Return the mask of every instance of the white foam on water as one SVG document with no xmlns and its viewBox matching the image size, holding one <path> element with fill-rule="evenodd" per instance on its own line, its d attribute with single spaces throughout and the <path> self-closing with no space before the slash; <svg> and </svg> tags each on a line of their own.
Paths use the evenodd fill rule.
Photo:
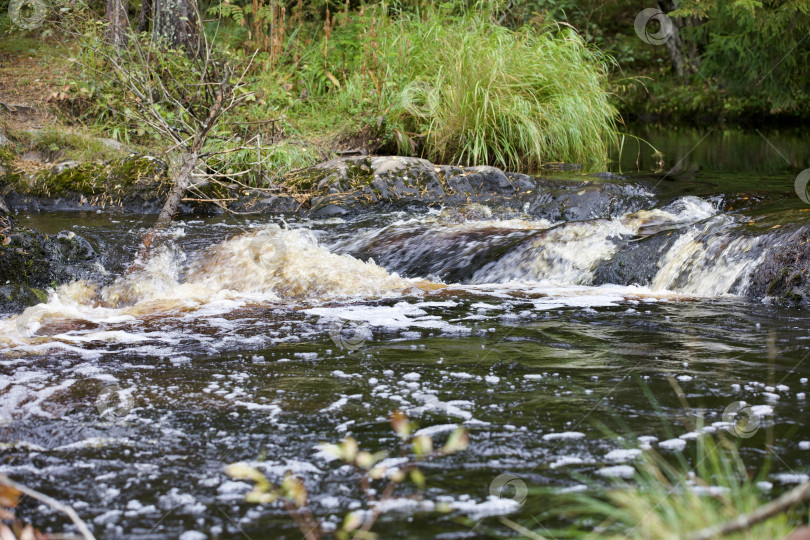
<svg viewBox="0 0 810 540">
<path fill-rule="evenodd" d="M 459 426 L 456 424 L 440 424 L 438 425 L 430 426 L 425 428 L 421 428 L 414 433 L 414 436 L 434 436 L 442 433 L 455 431 Z"/>
<path fill-rule="evenodd" d="M 356 305 L 311 308 L 303 311 L 308 314 L 318 316 L 328 320 L 341 320 L 367 324 L 372 327 L 390 330 L 403 330 L 411 328 L 420 328 L 437 330 L 449 333 L 466 333 L 470 330 L 461 326 L 455 325 L 428 315 L 426 311 L 417 304 L 402 301 L 392 306 L 378 306 Z"/>
<path fill-rule="evenodd" d="M 535 310 L 543 311 L 564 308 L 577 308 L 590 309 L 600 307 L 612 307 L 632 302 L 654 303 L 692 299 L 695 295 L 686 295 L 671 291 L 654 290 L 648 287 L 615 285 L 608 284 L 597 286 L 558 285 L 549 281 L 513 281 L 505 283 L 466 285 L 454 285 L 447 288 L 450 292 L 458 290 L 471 294 L 479 294 L 511 301 L 523 297 L 532 302 Z"/>
<path fill-rule="evenodd" d="M 659 442 L 658 446 L 667 450 L 676 451 L 681 451 L 685 448 L 687 443 L 686 440 L 678 438 L 679 439 L 671 439 Z"/>
<path fill-rule="evenodd" d="M 554 469 L 567 466 L 573 465 L 577 465 L 585 463 L 585 460 L 579 457 L 573 456 L 562 456 L 554 461 L 549 465 L 551 469 Z"/>
<path fill-rule="evenodd" d="M 606 461 L 619 462 L 625 462 L 630 461 L 636 458 L 642 454 L 642 450 L 638 449 L 614 449 L 607 453 L 604 458 Z"/>
<path fill-rule="evenodd" d="M 596 470 L 597 474 L 610 478 L 632 479 L 635 473 L 635 468 L 628 465 L 617 465 Z"/>
<path fill-rule="evenodd" d="M 575 440 L 584 438 L 586 435 L 581 432 L 568 431 L 570 432 L 550 433 L 546 434 L 542 436 L 543 440 L 547 441 L 562 440 Z"/>
</svg>

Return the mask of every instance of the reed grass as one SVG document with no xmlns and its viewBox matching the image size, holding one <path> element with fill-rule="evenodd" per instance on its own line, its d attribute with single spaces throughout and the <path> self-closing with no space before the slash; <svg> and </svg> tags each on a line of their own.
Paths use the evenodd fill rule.
<svg viewBox="0 0 810 540">
<path fill-rule="evenodd" d="M 297 81 L 308 98 L 292 107 L 291 118 L 297 118 L 300 125 L 312 129 L 339 128 L 345 138 L 364 137 L 408 155 L 417 155 L 441 162 L 496 165 L 511 169 L 529 169 L 549 160 L 589 164 L 603 162 L 616 138 L 617 113 L 605 88 L 611 59 L 591 48 L 571 27 L 552 25 L 511 30 L 495 23 L 486 9 L 459 9 L 453 4 L 435 5 L 416 12 L 393 12 L 383 3 L 342 21 L 338 15 L 333 29 L 298 52 L 300 60 L 274 69 L 271 79 Z"/>
</svg>

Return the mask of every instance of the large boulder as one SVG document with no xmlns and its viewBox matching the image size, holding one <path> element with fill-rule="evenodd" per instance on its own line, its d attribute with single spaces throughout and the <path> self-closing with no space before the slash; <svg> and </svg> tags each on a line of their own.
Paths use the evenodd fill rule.
<svg viewBox="0 0 810 540">
<path fill-rule="evenodd" d="M 651 207 L 655 201 L 653 194 L 621 177 L 603 178 L 580 178 L 552 179 L 507 172 L 493 166 L 474 166 L 436 165 L 420 158 L 393 156 L 360 156 L 331 160 L 309 168 L 291 172 L 285 179 L 286 185 L 310 196 L 298 205 L 298 212 L 308 212 L 317 217 L 337 217 L 362 211 L 367 206 L 374 205 L 376 209 L 389 210 L 404 207 L 459 207 L 471 204 L 482 204 L 492 208 L 507 207 L 533 217 L 556 221 L 607 218 Z M 241 205 L 240 209 L 274 214 L 279 205 L 274 201 L 264 202 L 256 196 L 254 203 Z"/>
<path fill-rule="evenodd" d="M 94 250 L 85 239 L 66 230 L 52 237 L 17 225 L 4 202 L 0 198 L 0 312 L 8 313 L 20 311 L 24 308 L 47 300 L 47 288 L 74 280 L 88 277 L 96 271 L 98 258 Z"/>
<path fill-rule="evenodd" d="M 455 205 L 479 202 L 502 203 L 530 185 L 523 178 L 515 179 L 497 168 L 488 166 L 468 167 L 437 165 L 420 158 L 396 156 L 361 156 L 331 160 L 309 168 L 291 173 L 286 179 L 287 184 L 301 190 L 313 193 L 310 204 L 312 214 L 319 217 L 339 216 L 350 212 L 360 205 L 375 205 L 385 207 Z"/>
<path fill-rule="evenodd" d="M 14 211 L 88 210 L 112 209 L 145 213 L 158 213 L 169 188 L 167 177 L 168 165 L 153 156 L 138 155 L 104 162 L 81 162 L 70 161 L 53 164 L 33 172 L 24 172 L 10 147 L 0 147 L 0 190 Z"/>
</svg>

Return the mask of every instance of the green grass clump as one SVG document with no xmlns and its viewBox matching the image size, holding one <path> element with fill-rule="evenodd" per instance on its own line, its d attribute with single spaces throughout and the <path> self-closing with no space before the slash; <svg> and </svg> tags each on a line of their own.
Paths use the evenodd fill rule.
<svg viewBox="0 0 810 540">
<path fill-rule="evenodd" d="M 435 161 L 471 164 L 487 163 L 511 169 L 527 169 L 549 160 L 592 164 L 604 161 L 615 134 L 617 115 L 605 89 L 609 59 L 593 49 L 569 26 L 525 27 L 515 31 L 495 23 L 486 9 L 460 9 L 447 3 L 418 12 L 394 12 L 381 3 L 337 22 L 329 34 L 307 42 L 298 34 L 288 50 L 298 60 L 281 63 L 265 75 L 269 86 L 279 87 L 284 80 L 293 89 L 285 96 L 305 96 L 289 104 L 289 119 L 304 132 L 338 131 L 344 139 L 358 138 L 407 155 L 419 155 Z"/>
<path fill-rule="evenodd" d="M 557 496 L 561 501 L 551 517 L 575 521 L 569 528 L 552 531 L 557 537 L 656 540 L 692 538 L 698 531 L 725 523 L 741 515 L 750 513 L 770 500 L 757 483 L 767 475 L 768 466 L 761 468 L 758 475 L 751 477 L 734 444 L 724 438 L 705 435 L 698 438 L 693 456 L 678 454 L 676 459 L 669 459 L 651 450 L 645 451 L 636 464 L 636 472 L 632 482 L 618 482 L 607 489 L 599 488 L 585 492 Z M 798 510 L 777 515 L 744 531 L 722 537 L 732 540 L 751 540 L 767 538 L 786 538 L 797 525 L 807 523 L 807 514 Z M 544 538 L 543 530 L 531 537 Z"/>
</svg>

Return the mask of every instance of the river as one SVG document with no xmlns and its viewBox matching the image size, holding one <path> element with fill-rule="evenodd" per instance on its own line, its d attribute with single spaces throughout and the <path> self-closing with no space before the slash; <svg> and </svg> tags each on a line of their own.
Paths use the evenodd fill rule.
<svg viewBox="0 0 810 540">
<path fill-rule="evenodd" d="M 657 172 L 649 149 L 629 143 L 611 171 L 625 179 L 585 176 L 580 170 L 541 173 L 574 198 L 594 188 L 604 194 L 572 215 L 546 204 L 546 183 L 538 180 L 535 198 L 518 208 L 471 207 L 422 211 L 372 212 L 345 219 L 312 220 L 290 216 L 186 216 L 172 227 L 173 242 L 139 270 L 119 279 L 153 217 L 75 212 L 19 215 L 20 223 L 50 234 L 66 229 L 87 239 L 102 257 L 98 283 L 76 283 L 59 288 L 47 303 L 0 319 L 0 472 L 72 505 L 101 538 L 301 538 L 282 507 L 250 505 L 242 500 L 250 485 L 227 478 L 223 466 L 240 460 L 256 464 L 276 483 L 289 469 L 305 480 L 315 514 L 332 525 L 362 502 L 355 477 L 325 459 L 317 444 L 353 436 L 367 449 L 394 448 L 396 438 L 387 419 L 398 408 L 442 439 L 457 424 L 470 430 L 469 450 L 423 465 L 428 485 L 421 502 L 406 499 L 415 489 L 403 485 L 393 512 L 385 514 L 375 529 L 383 538 L 486 538 L 510 535 L 497 515 L 525 523 L 554 505 L 554 490 L 575 489 L 626 474 L 637 449 L 651 445 L 666 455 L 695 444 L 698 415 L 709 434 L 727 428 L 722 413 L 741 400 L 751 405 L 757 428 L 739 440 L 744 458 L 756 470 L 770 449 L 771 467 L 762 488 L 778 493 L 810 474 L 810 383 L 810 311 L 773 305 L 746 297 L 755 268 L 789 231 L 808 224 L 810 207 L 793 192 L 795 174 L 809 166 L 806 137 L 790 132 L 652 131 L 641 133 L 664 152 L 665 165 Z M 64 517 L 28 499 L 20 511 L 42 529 L 71 529 Z M 531 490 L 525 501 L 492 489 L 494 479 L 510 473 Z M 691 409 L 685 410 L 675 390 L 681 388 Z M 430 511 L 445 502 L 451 512 Z"/>
</svg>

